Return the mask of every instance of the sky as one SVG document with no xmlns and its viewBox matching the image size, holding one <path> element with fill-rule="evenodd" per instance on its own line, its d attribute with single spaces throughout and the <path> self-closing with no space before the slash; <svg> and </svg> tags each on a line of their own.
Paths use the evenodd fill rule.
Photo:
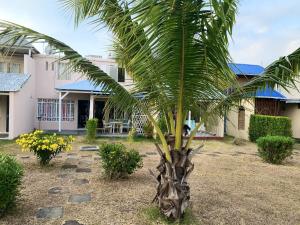
<svg viewBox="0 0 300 225">
<path fill-rule="evenodd" d="M 239 5 L 238 12 L 229 49 L 234 62 L 238 63 L 257 64 L 266 66 L 280 57 L 288 54 L 300 47 L 300 15 L 299 11 L 300 5 L 300 0 L 240 0 Z M 17 23 L 28 27 L 56 38 L 66 43 L 79 52 L 84 55 L 99 55 L 107 57 L 112 39 L 112 35 L 105 29 L 96 29 L 86 22 L 75 28 L 73 21 L 72 15 L 63 8 L 59 0 L 0 0 L 0 19 Z"/>
</svg>

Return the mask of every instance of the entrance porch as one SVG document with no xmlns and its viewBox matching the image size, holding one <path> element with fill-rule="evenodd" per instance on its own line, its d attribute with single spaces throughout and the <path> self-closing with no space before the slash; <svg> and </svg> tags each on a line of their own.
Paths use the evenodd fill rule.
<svg viewBox="0 0 300 225">
<path fill-rule="evenodd" d="M 104 135 L 122 135 L 127 134 L 131 127 L 131 117 L 130 113 L 117 113 L 113 110 L 106 114 L 104 109 L 106 102 L 109 97 L 109 93 L 103 91 L 101 86 L 95 86 L 89 81 L 79 81 L 79 82 L 68 84 L 61 87 L 57 88 L 59 96 L 58 103 L 58 132 L 63 133 L 72 131 L 76 133 L 84 133 L 86 125 L 88 119 L 98 118 L 98 124 L 97 129 L 99 134 Z M 65 103 L 68 99 L 72 99 L 73 109 L 73 116 L 70 117 L 66 115 L 69 107 Z M 71 118 L 72 122 L 72 126 L 66 125 L 66 118 Z M 70 108 L 72 107 L 70 104 Z"/>
</svg>

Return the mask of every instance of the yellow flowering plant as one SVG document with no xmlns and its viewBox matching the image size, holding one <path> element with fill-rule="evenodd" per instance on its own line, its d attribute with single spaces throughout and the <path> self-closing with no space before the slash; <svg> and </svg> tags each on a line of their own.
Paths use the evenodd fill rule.
<svg viewBox="0 0 300 225">
<path fill-rule="evenodd" d="M 17 144 L 21 146 L 23 152 L 24 151 L 29 151 L 34 153 L 37 157 L 40 162 L 41 165 L 48 165 L 51 160 L 52 159 L 61 152 L 64 151 L 71 151 L 72 147 L 71 148 L 71 144 L 75 139 L 71 136 L 64 137 L 54 134 L 46 134 L 41 130 L 35 130 L 34 132 L 26 134 L 22 134 L 16 141 Z"/>
</svg>

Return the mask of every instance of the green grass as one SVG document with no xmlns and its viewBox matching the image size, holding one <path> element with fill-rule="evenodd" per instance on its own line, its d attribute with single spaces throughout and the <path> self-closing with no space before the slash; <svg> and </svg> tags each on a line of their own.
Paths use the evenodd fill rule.
<svg viewBox="0 0 300 225">
<path fill-rule="evenodd" d="M 148 225 L 161 224 L 166 225 L 170 224 L 175 225 L 200 225 L 199 221 L 196 218 L 192 213 L 192 212 L 189 208 L 186 212 L 183 219 L 180 221 L 172 221 L 168 220 L 168 218 L 161 214 L 158 207 L 156 206 L 151 206 L 141 211 L 141 217 L 143 224 Z"/>
</svg>

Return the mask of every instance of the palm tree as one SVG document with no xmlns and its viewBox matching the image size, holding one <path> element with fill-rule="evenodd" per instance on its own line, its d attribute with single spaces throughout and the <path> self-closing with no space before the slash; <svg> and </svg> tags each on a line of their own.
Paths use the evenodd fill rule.
<svg viewBox="0 0 300 225">
<path fill-rule="evenodd" d="M 102 84 L 104 88 L 113 93 L 108 103 L 108 107 L 115 107 L 119 110 L 127 110 L 138 107 L 148 118 L 155 128 L 161 144 L 156 144 L 161 159 L 158 168 L 159 175 L 151 172 L 157 182 L 157 193 L 154 199 L 158 204 L 160 209 L 167 217 L 177 219 L 181 218 L 189 204 L 190 190 L 187 180 L 194 167 L 191 161 L 192 152 L 191 143 L 197 131 L 202 124 L 219 117 L 223 116 L 225 112 L 245 98 L 250 98 L 257 89 L 267 86 L 273 87 L 277 85 L 287 88 L 289 84 L 293 86 L 293 79 L 298 73 L 299 55 L 300 49 L 290 59 L 282 58 L 267 68 L 265 74 L 243 85 L 239 85 L 234 75 L 229 68 L 227 63 L 231 61 L 228 50 L 228 40 L 231 34 L 237 9 L 237 0 L 134 0 L 130 1 L 104 0 L 62 0 L 64 6 L 74 14 L 76 24 L 87 19 L 92 20 L 93 26 L 106 26 L 114 34 L 114 41 L 113 45 L 118 63 L 122 65 L 135 81 L 135 87 L 128 91 L 120 85 L 116 81 L 69 46 L 53 38 L 22 26 L 4 21 L 0 21 L 0 38 L 8 38 L 10 44 L 15 44 L 24 39 L 29 40 L 33 43 L 42 41 L 46 42 L 64 55 L 61 60 L 67 60 L 74 69 L 83 73 L 96 84 Z M 184 140 L 182 136 L 184 121 L 188 111 L 192 111 L 202 117 L 201 121 L 191 133 L 188 139 Z M 155 118 L 158 114 L 164 118 L 169 132 L 164 135 Z"/>
</svg>

